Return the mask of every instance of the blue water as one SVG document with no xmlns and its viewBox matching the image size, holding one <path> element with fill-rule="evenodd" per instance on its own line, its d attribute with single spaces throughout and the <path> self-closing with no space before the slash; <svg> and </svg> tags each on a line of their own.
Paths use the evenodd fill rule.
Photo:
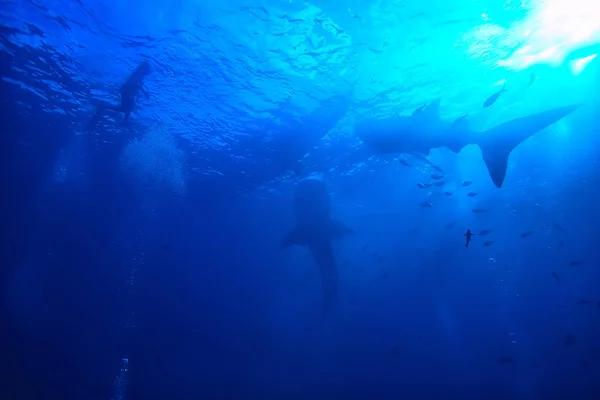
<svg viewBox="0 0 600 400">
<path fill-rule="evenodd" d="M 36 0 L 3 0 L 0 4 L 0 56 L 2 198 L 0 399 L 130 399 L 600 399 L 600 211 L 600 137 L 600 6 L 585 0 L 330 1 L 195 2 L 190 0 L 97 2 Z M 467 146 L 458 154 L 439 148 L 426 155 L 373 153 L 353 131 L 358 122 L 404 116 L 440 97 L 440 117 L 451 122 L 466 114 L 470 128 L 482 132 L 509 120 L 574 103 L 579 109 L 518 145 L 511 154 L 503 188 L 494 187 L 477 146 Z M 280 249 L 281 238 L 294 227 L 294 187 L 314 173 L 327 182 L 333 215 L 355 232 L 332 243 L 339 270 L 339 292 L 331 311 L 321 312 L 321 277 L 309 250 L 301 245 Z M 118 104 L 120 87 L 143 60 L 153 66 L 127 125 L 119 112 L 105 112 L 92 130 L 87 127 L 101 104 Z M 481 104 L 505 85 L 506 89 L 489 108 Z M 465 249 L 465 230 L 476 233 Z"/>
</svg>

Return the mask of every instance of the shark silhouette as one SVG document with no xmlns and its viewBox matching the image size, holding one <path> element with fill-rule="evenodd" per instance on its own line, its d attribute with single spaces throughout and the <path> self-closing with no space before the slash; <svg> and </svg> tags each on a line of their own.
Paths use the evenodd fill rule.
<svg viewBox="0 0 600 400">
<path fill-rule="evenodd" d="M 331 209 L 329 194 L 323 180 L 315 178 L 309 178 L 302 181 L 296 186 L 294 196 L 294 209 L 296 225 L 292 231 L 285 235 L 281 243 L 282 248 L 294 245 L 302 245 L 308 247 L 319 269 L 322 283 L 322 311 L 328 311 L 336 298 L 338 287 L 337 263 L 333 252 L 332 241 L 354 232 L 340 222 L 332 219 L 330 215 Z"/>
<path fill-rule="evenodd" d="M 233 147 L 226 155 L 220 154 L 213 157 L 209 154 L 205 157 L 210 157 L 212 169 L 220 173 L 202 176 L 200 185 L 191 185 L 190 190 L 198 190 L 198 196 L 206 199 L 206 193 L 212 193 L 219 200 L 221 195 L 228 195 L 232 192 L 241 191 L 245 192 L 254 190 L 259 187 L 277 179 L 288 172 L 295 171 L 300 177 L 305 167 L 299 164 L 306 154 L 313 150 L 319 143 L 338 123 L 345 115 L 347 110 L 351 104 L 352 98 L 351 92 L 345 92 L 322 101 L 314 111 L 298 119 L 287 119 L 283 125 L 270 122 L 259 128 L 249 128 L 241 137 L 237 146 Z M 265 132 L 269 133 L 266 139 Z"/>
<path fill-rule="evenodd" d="M 475 132 L 470 130 L 465 121 L 448 122 L 440 119 L 439 109 L 440 99 L 433 102 L 420 112 L 413 116 L 397 116 L 382 120 L 373 120 L 365 121 L 355 125 L 355 133 L 364 143 L 367 147 L 381 154 L 411 152 L 428 154 L 431 149 L 445 147 L 456 153 L 469 144 L 475 144 L 479 146 L 490 176 L 494 184 L 500 188 L 503 184 L 506 174 L 509 156 L 514 148 L 537 132 L 543 129 L 573 112 L 580 105 L 574 105 L 557 108 L 512 120 L 484 132 Z"/>
</svg>

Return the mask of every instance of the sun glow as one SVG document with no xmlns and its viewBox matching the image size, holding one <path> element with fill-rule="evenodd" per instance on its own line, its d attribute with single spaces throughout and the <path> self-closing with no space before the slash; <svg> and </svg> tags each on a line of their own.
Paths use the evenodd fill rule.
<svg viewBox="0 0 600 400">
<path fill-rule="evenodd" d="M 524 69 L 535 64 L 541 64 L 558 65 L 564 62 L 565 58 L 573 51 L 585 46 L 600 43 L 600 0 L 540 0 L 537 10 L 532 12 L 519 29 L 517 34 L 522 36 L 522 46 L 507 60 L 503 60 L 501 64 L 518 69 Z M 591 59 L 586 62 L 579 64 L 579 73 Z"/>
</svg>

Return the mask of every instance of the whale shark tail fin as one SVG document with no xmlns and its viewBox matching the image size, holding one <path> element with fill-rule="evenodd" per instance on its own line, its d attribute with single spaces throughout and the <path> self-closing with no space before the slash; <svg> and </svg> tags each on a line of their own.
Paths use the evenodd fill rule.
<svg viewBox="0 0 600 400">
<path fill-rule="evenodd" d="M 485 132 L 477 134 L 480 138 L 477 143 L 481 149 L 483 158 L 491 178 L 493 182 L 498 188 L 502 187 L 506 175 L 509 155 L 515 147 L 536 133 L 568 115 L 577 109 L 580 105 L 572 105 L 549 110 L 544 112 L 534 114 L 509 121 Z"/>
<path fill-rule="evenodd" d="M 508 159 L 513 147 L 480 145 L 481 150 L 484 162 L 491 178 L 496 187 L 501 188 L 504 182 L 508 165 Z"/>
<path fill-rule="evenodd" d="M 335 225 L 328 235 L 325 236 L 317 234 L 309 237 L 310 232 L 301 229 L 297 227 L 283 237 L 280 245 L 282 249 L 293 245 L 307 245 L 316 264 L 320 274 L 322 286 L 322 312 L 327 313 L 331 308 L 337 296 L 338 283 L 337 272 L 337 264 L 332 245 L 332 239 L 334 235 L 342 235 L 349 232 L 347 228 L 339 222 L 339 225 Z"/>
<path fill-rule="evenodd" d="M 314 243 L 308 246 L 318 267 L 321 279 L 322 287 L 322 292 L 321 309 L 324 314 L 330 311 L 334 302 L 337 297 L 338 287 L 338 281 L 337 262 L 334 253 L 331 241 L 330 240 L 326 240 L 319 243 Z"/>
</svg>

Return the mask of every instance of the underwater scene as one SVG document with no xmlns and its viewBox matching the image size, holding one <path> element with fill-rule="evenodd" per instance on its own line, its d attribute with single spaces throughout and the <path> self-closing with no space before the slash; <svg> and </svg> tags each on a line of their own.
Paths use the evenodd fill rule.
<svg viewBox="0 0 600 400">
<path fill-rule="evenodd" d="M 0 0 L 0 76 L 3 178 L 0 295 L 0 399 L 7 400 L 255 400 L 353 399 L 384 400 L 600 400 L 600 2 L 596 0 L 227 0 L 215 3 L 203 0 Z"/>
</svg>

